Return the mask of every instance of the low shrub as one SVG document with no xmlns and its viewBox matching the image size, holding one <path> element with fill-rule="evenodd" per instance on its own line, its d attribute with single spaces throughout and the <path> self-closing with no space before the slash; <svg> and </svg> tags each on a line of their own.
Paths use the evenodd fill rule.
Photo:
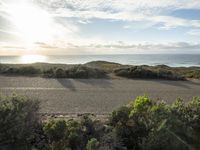
<svg viewBox="0 0 200 150">
<path fill-rule="evenodd" d="M 79 65 L 75 66 L 67 70 L 66 69 L 66 73 L 67 77 L 72 78 L 101 78 L 106 77 L 106 73 L 102 70 L 94 68 L 87 67 L 82 65 Z"/>
<path fill-rule="evenodd" d="M 13 67 L 10 67 L 4 68 L 2 72 L 3 74 L 14 75 L 37 75 L 41 74 L 41 70 L 31 66 L 25 66 L 17 68 Z"/>
<path fill-rule="evenodd" d="M 97 150 L 98 149 L 100 144 L 99 143 L 97 139 L 95 138 L 93 138 L 89 140 L 87 144 L 87 150 Z"/>
<path fill-rule="evenodd" d="M 141 96 L 143 97 L 139 97 L 129 105 L 121 107 L 112 113 L 111 122 L 113 125 L 113 120 L 115 120 L 114 129 L 117 141 L 121 141 L 124 146 L 128 149 L 148 150 L 155 149 L 160 150 L 158 149 L 167 150 L 171 149 L 182 150 L 190 150 L 188 149 L 198 150 L 200 147 L 199 141 L 200 135 L 200 97 L 197 97 L 188 103 L 184 103 L 182 99 L 177 99 L 172 105 L 168 105 L 162 102 L 156 102 L 150 99 L 146 96 Z M 121 116 L 124 116 L 125 120 L 121 121 L 122 120 Z M 131 110 L 132 111 L 121 111 L 124 110 Z M 115 115 L 118 114 L 118 117 Z M 129 112 L 129 114 L 126 113 Z"/>
<path fill-rule="evenodd" d="M 152 69 L 151 67 L 147 66 L 132 66 L 134 67 L 122 68 L 114 70 L 115 75 L 123 77 L 132 78 L 136 78 L 153 79 L 162 79 L 179 80 L 184 80 L 184 77 L 181 76 L 169 70 L 161 68 L 159 69 Z"/>
<path fill-rule="evenodd" d="M 49 77 L 62 78 L 81 78 L 85 79 L 90 78 L 104 78 L 106 77 L 106 73 L 102 70 L 94 68 L 87 67 L 83 65 L 76 65 L 78 66 L 74 66 L 65 70 L 60 68 L 49 69 L 44 71 L 43 73 L 45 77 Z"/>
<path fill-rule="evenodd" d="M 200 70 L 194 70 L 196 71 L 192 71 L 186 74 L 186 77 L 189 78 L 193 78 L 200 79 Z"/>
<path fill-rule="evenodd" d="M 67 146 L 67 126 L 65 121 L 64 120 L 60 120 L 56 121 L 52 120 L 50 121 L 46 123 L 45 123 L 43 128 L 44 132 L 48 138 L 48 145 L 49 149 L 54 150 L 58 149 L 60 150 L 64 150 Z"/>
<path fill-rule="evenodd" d="M 43 71 L 43 76 L 46 77 L 51 78 L 55 77 L 54 69 L 52 68 L 48 69 Z"/>
<path fill-rule="evenodd" d="M 32 146 L 32 141 L 34 140 L 35 132 L 39 125 L 39 120 L 37 112 L 39 108 L 38 102 L 30 99 L 26 97 L 16 96 L 17 95 L 13 95 L 9 97 L 6 97 L 0 96 L 0 149 L 30 149 Z"/>
<path fill-rule="evenodd" d="M 66 76 L 66 74 L 64 70 L 60 68 L 59 68 L 55 70 L 55 77 L 58 78 L 65 78 Z"/>
<path fill-rule="evenodd" d="M 37 150 L 104 150 L 112 150 L 116 149 L 125 150 L 130 150 L 134 149 L 141 150 L 153 150 L 151 149 L 160 150 L 169 150 L 173 149 L 178 150 L 200 150 L 200 97 L 195 97 L 186 104 L 182 99 L 177 99 L 173 104 L 167 104 L 161 101 L 155 101 L 146 96 L 139 96 L 129 104 L 121 107 L 113 111 L 108 122 L 92 119 L 87 115 L 83 115 L 80 119 L 74 120 L 75 119 L 62 120 L 58 119 L 50 120 L 46 120 L 43 124 L 39 121 L 37 112 L 38 110 L 38 102 L 25 97 L 22 97 L 13 95 L 9 97 L 0 97 L 0 149 L 7 150 L 14 149 L 19 150 L 23 149 L 28 150 L 32 149 Z"/>
</svg>

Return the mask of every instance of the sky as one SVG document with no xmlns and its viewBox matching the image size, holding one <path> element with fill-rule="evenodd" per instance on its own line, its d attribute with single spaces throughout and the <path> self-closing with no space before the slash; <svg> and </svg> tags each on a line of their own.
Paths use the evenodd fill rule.
<svg viewBox="0 0 200 150">
<path fill-rule="evenodd" d="M 0 0 L 0 55 L 29 55 L 27 54 L 48 55 L 104 54 L 178 54 L 200 54 L 200 0 Z"/>
</svg>

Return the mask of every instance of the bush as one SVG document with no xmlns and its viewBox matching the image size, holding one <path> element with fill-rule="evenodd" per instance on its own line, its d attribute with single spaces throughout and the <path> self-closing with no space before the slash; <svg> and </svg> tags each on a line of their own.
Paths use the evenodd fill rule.
<svg viewBox="0 0 200 150">
<path fill-rule="evenodd" d="M 5 97 L 1 96 L 0 99 L 0 147 L 3 149 L 30 149 L 31 145 L 31 143 L 34 138 L 35 129 L 37 129 L 39 125 L 39 121 L 37 113 L 39 108 L 38 102 L 30 99 L 26 97 L 23 97 L 14 95 L 9 97 Z"/>
<path fill-rule="evenodd" d="M 54 69 L 52 68 L 48 69 L 43 71 L 43 76 L 46 77 L 51 78 L 55 77 Z"/>
<path fill-rule="evenodd" d="M 97 139 L 95 138 L 93 138 L 89 140 L 87 144 L 87 150 L 97 150 L 99 147 L 99 143 Z"/>
<path fill-rule="evenodd" d="M 124 146 L 129 149 L 138 149 L 145 150 L 158 149 L 168 150 L 172 149 L 183 150 L 193 149 L 198 150 L 200 147 L 199 141 L 200 135 L 200 97 L 197 97 L 187 104 L 184 103 L 182 99 L 177 99 L 172 105 L 168 105 L 162 102 L 156 102 L 151 100 L 146 96 L 136 98 L 130 105 L 121 107 L 112 113 L 111 122 L 116 119 L 116 114 L 118 114 L 117 116 L 123 116 L 124 120 L 123 119 L 123 123 L 119 123 L 119 121 L 115 121 L 114 128 L 115 133 L 117 138 L 117 141 L 121 141 Z M 120 117 L 118 117 L 118 120 L 122 120 Z M 125 111 L 130 109 L 130 111 Z M 129 114 L 126 113 L 129 112 Z"/>
<path fill-rule="evenodd" d="M 43 129 L 44 131 L 44 132 L 48 138 L 49 149 L 54 150 L 58 150 L 56 149 L 63 150 L 67 147 L 67 129 L 66 122 L 64 120 L 60 120 L 56 121 L 52 120 L 48 122 L 44 125 Z"/>
<path fill-rule="evenodd" d="M 58 78 L 65 78 L 66 76 L 65 71 L 63 69 L 59 68 L 57 69 L 56 69 L 55 73 L 55 77 Z"/>
<path fill-rule="evenodd" d="M 79 122 L 72 119 L 66 121 L 64 120 L 52 120 L 45 123 L 43 129 L 46 136 L 48 140 L 48 149 L 55 150 L 59 149 L 60 150 L 65 150 L 66 148 L 77 149 L 86 149 L 89 138 L 90 139 L 94 138 L 94 137 L 98 138 L 98 134 L 96 133 L 95 124 L 88 116 L 83 116 Z M 89 142 L 90 143 L 89 145 L 93 147 L 93 142 Z"/>
<path fill-rule="evenodd" d="M 102 70 L 88 67 L 81 65 L 76 65 L 78 66 L 74 66 L 65 70 L 60 68 L 55 68 L 51 69 L 53 68 L 44 71 L 43 73 L 45 77 L 49 77 L 62 78 L 80 78 L 84 79 L 91 78 L 102 78 L 106 77 L 106 73 Z"/>
<path fill-rule="evenodd" d="M 148 69 L 144 68 L 141 66 L 134 66 L 136 67 L 131 67 L 118 69 L 114 70 L 114 72 L 117 76 L 121 76 L 131 78 L 151 78 L 156 77 L 156 73 L 155 73 Z"/>
<path fill-rule="evenodd" d="M 169 70 L 167 70 L 164 68 L 156 69 L 158 68 L 154 69 L 152 67 L 146 66 L 132 66 L 134 67 L 122 68 L 114 70 L 115 75 L 123 77 L 131 78 L 135 78 L 156 79 L 156 78 L 161 79 L 179 80 L 181 80 L 185 79 L 181 76 Z"/>
<path fill-rule="evenodd" d="M 22 67 L 16 68 L 12 67 L 4 68 L 3 73 L 4 74 L 19 75 L 36 75 L 41 74 L 41 70 L 39 69 L 37 69 L 31 66 L 24 66 Z"/>
<path fill-rule="evenodd" d="M 106 77 L 106 73 L 102 70 L 94 68 L 87 67 L 82 65 L 78 65 L 76 66 L 75 66 L 67 70 L 66 71 L 66 76 L 70 78 L 101 78 Z"/>
<path fill-rule="evenodd" d="M 109 122 L 105 121 L 99 121 L 91 119 L 88 115 L 84 115 L 79 119 L 75 120 L 71 119 L 67 120 L 47 120 L 42 124 L 40 123 L 37 115 L 38 103 L 25 97 L 13 96 L 9 97 L 0 97 L 0 149 L 6 150 L 15 149 L 23 149 L 27 150 L 31 149 L 40 150 L 98 150 L 111 149 L 130 150 L 134 149 L 141 150 L 153 150 L 151 149 L 160 150 L 169 150 L 173 149 L 178 150 L 200 150 L 200 145 L 199 141 L 200 137 L 200 97 L 194 97 L 190 102 L 186 103 L 181 99 L 178 99 L 170 105 L 163 102 L 154 101 L 147 96 L 140 96 L 138 97 L 128 105 L 120 107 L 112 112 Z"/>
<path fill-rule="evenodd" d="M 186 74 L 186 77 L 191 78 L 193 78 L 200 79 L 200 70 L 194 70 L 196 71 L 192 71 Z"/>
<path fill-rule="evenodd" d="M 23 66 L 25 67 L 20 67 L 19 70 L 19 74 L 24 75 L 33 75 L 40 74 L 41 73 L 40 69 L 37 69 L 31 66 Z"/>
<path fill-rule="evenodd" d="M 112 112 L 111 123 L 113 126 L 114 126 L 120 123 L 120 124 L 124 124 L 127 123 L 128 119 L 129 119 L 129 115 L 131 110 L 130 108 L 126 106 L 123 106 L 117 109 Z"/>
</svg>

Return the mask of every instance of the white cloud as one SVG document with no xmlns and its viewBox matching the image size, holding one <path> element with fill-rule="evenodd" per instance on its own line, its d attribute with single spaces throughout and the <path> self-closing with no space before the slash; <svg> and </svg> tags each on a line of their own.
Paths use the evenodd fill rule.
<svg viewBox="0 0 200 150">
<path fill-rule="evenodd" d="M 188 33 L 189 35 L 200 36 L 200 29 L 193 29 L 195 30 L 190 30 Z"/>
<path fill-rule="evenodd" d="M 38 42 L 34 44 L 34 46 L 28 48 L 24 45 L 17 44 L 13 44 L 0 42 L 1 54 L 2 55 L 8 55 L 8 52 L 13 55 L 30 54 L 55 55 L 54 54 L 60 55 L 81 54 L 148 54 L 150 53 L 155 54 L 176 53 L 189 53 L 187 54 L 195 53 L 199 53 L 200 45 L 200 43 L 179 42 L 173 43 L 149 43 L 145 42 L 137 43 L 129 43 L 121 41 L 111 42 L 101 42 L 95 41 L 97 42 L 85 43 L 83 42 L 82 44 L 77 42 L 73 43 L 64 43 L 62 42 L 61 44 L 55 43 L 46 43 Z"/>
<path fill-rule="evenodd" d="M 144 29 L 158 24 L 160 29 L 169 29 L 179 27 L 191 27 L 197 29 L 187 32 L 191 35 L 200 35 L 200 20 L 192 20 L 169 16 L 167 12 L 180 9 L 200 9 L 200 0 L 125 0 L 121 1 L 113 0 L 45 0 L 33 0 L 34 2 L 33 6 L 37 6 L 37 9 L 46 13 L 50 20 L 48 23 L 47 28 L 43 27 L 40 31 L 46 31 L 51 38 L 51 41 L 39 40 L 34 40 L 31 47 L 29 46 L 23 45 L 25 48 L 34 52 L 40 49 L 42 49 L 41 53 L 66 53 L 64 54 L 73 53 L 82 53 L 86 52 L 91 53 L 151 53 L 173 52 L 183 51 L 192 52 L 190 51 L 198 52 L 200 48 L 200 43 L 170 43 L 166 44 L 140 43 L 108 42 L 101 39 L 95 38 L 96 34 L 89 38 L 83 38 L 79 35 L 80 31 L 79 24 L 86 25 L 92 22 L 92 19 L 105 19 L 111 21 L 123 21 L 127 24 L 121 27 L 125 29 L 141 28 Z M 7 6 L 14 0 L 0 0 L 0 15 L 12 21 L 11 15 Z M 0 31 L 19 36 L 21 35 L 20 31 L 14 31 L 4 29 L 0 29 Z M 19 6 L 19 5 L 16 1 L 26 2 L 30 3 L 30 0 L 16 0 L 15 3 Z M 0 45 L 1 51 L 8 49 L 8 47 Z M 17 46 L 13 46 L 13 51 L 16 51 Z M 136 25 L 134 23 L 136 22 L 141 24 Z M 46 51 L 51 48 L 51 51 Z M 75 21 L 72 19 L 76 18 Z"/>
<path fill-rule="evenodd" d="M 93 18 L 104 19 L 116 20 L 132 22 L 133 21 L 143 21 L 150 22 L 156 24 L 163 24 L 163 29 L 168 29 L 178 27 L 200 27 L 200 20 L 190 20 L 169 16 L 165 13 L 172 10 L 183 9 L 193 9 L 200 8 L 200 1 L 193 0 L 187 1 L 189 0 L 151 0 L 153 1 L 147 0 L 124 0 L 121 2 L 114 0 L 87 0 L 83 1 L 79 0 L 61 0 L 57 1 L 53 0 L 47 2 L 42 1 L 42 6 L 45 7 L 47 6 L 52 9 L 52 15 L 59 17 L 67 17 L 69 18 L 74 17 L 79 18 L 84 20 L 88 20 Z M 40 4 L 41 4 L 41 0 L 40 0 Z"/>
</svg>

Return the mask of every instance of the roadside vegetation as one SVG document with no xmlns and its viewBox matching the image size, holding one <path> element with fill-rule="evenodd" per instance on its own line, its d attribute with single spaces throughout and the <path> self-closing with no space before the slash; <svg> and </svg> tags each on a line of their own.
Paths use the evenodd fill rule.
<svg viewBox="0 0 200 150">
<path fill-rule="evenodd" d="M 120 107 L 112 112 L 108 120 L 106 121 L 91 119 L 89 115 L 84 115 L 78 119 L 54 119 L 42 120 L 39 116 L 38 112 L 39 106 L 38 102 L 25 97 L 24 97 L 14 95 L 5 97 L 1 96 L 0 101 L 0 149 L 7 150 L 13 149 L 18 150 L 80 150 L 159 150 L 200 150 L 200 97 L 195 97 L 187 103 L 180 99 L 178 99 L 172 104 L 167 104 L 161 101 L 155 101 L 146 96 L 140 96 L 138 97 L 127 105 Z"/>
<path fill-rule="evenodd" d="M 36 66 L 33 64 L 31 65 L 20 66 L 18 65 L 1 65 L 0 68 L 0 74 L 5 75 L 16 76 L 14 75 L 31 76 L 38 76 L 50 78 L 86 78 L 84 79 L 91 78 L 105 78 L 107 77 L 106 72 L 100 69 L 89 67 L 85 65 L 72 65 L 64 67 L 60 67 L 58 66 L 50 67 L 48 66 L 52 66 L 48 64 L 46 65 L 49 67 L 45 68 L 45 66 L 41 67 Z"/>
<path fill-rule="evenodd" d="M 139 66 L 124 65 L 116 63 L 101 61 L 90 62 L 82 65 L 76 65 L 54 64 L 50 64 L 40 63 L 23 65 L 11 64 L 0 64 L 0 74 L 5 75 L 10 75 L 14 76 L 18 75 L 27 76 L 38 76 L 50 78 L 85 78 L 83 79 L 92 78 L 110 78 L 119 77 L 135 79 L 155 79 L 178 80 L 185 80 L 189 78 L 200 79 L 200 67 L 170 67 L 165 65 L 149 66 L 145 65 Z"/>
</svg>

